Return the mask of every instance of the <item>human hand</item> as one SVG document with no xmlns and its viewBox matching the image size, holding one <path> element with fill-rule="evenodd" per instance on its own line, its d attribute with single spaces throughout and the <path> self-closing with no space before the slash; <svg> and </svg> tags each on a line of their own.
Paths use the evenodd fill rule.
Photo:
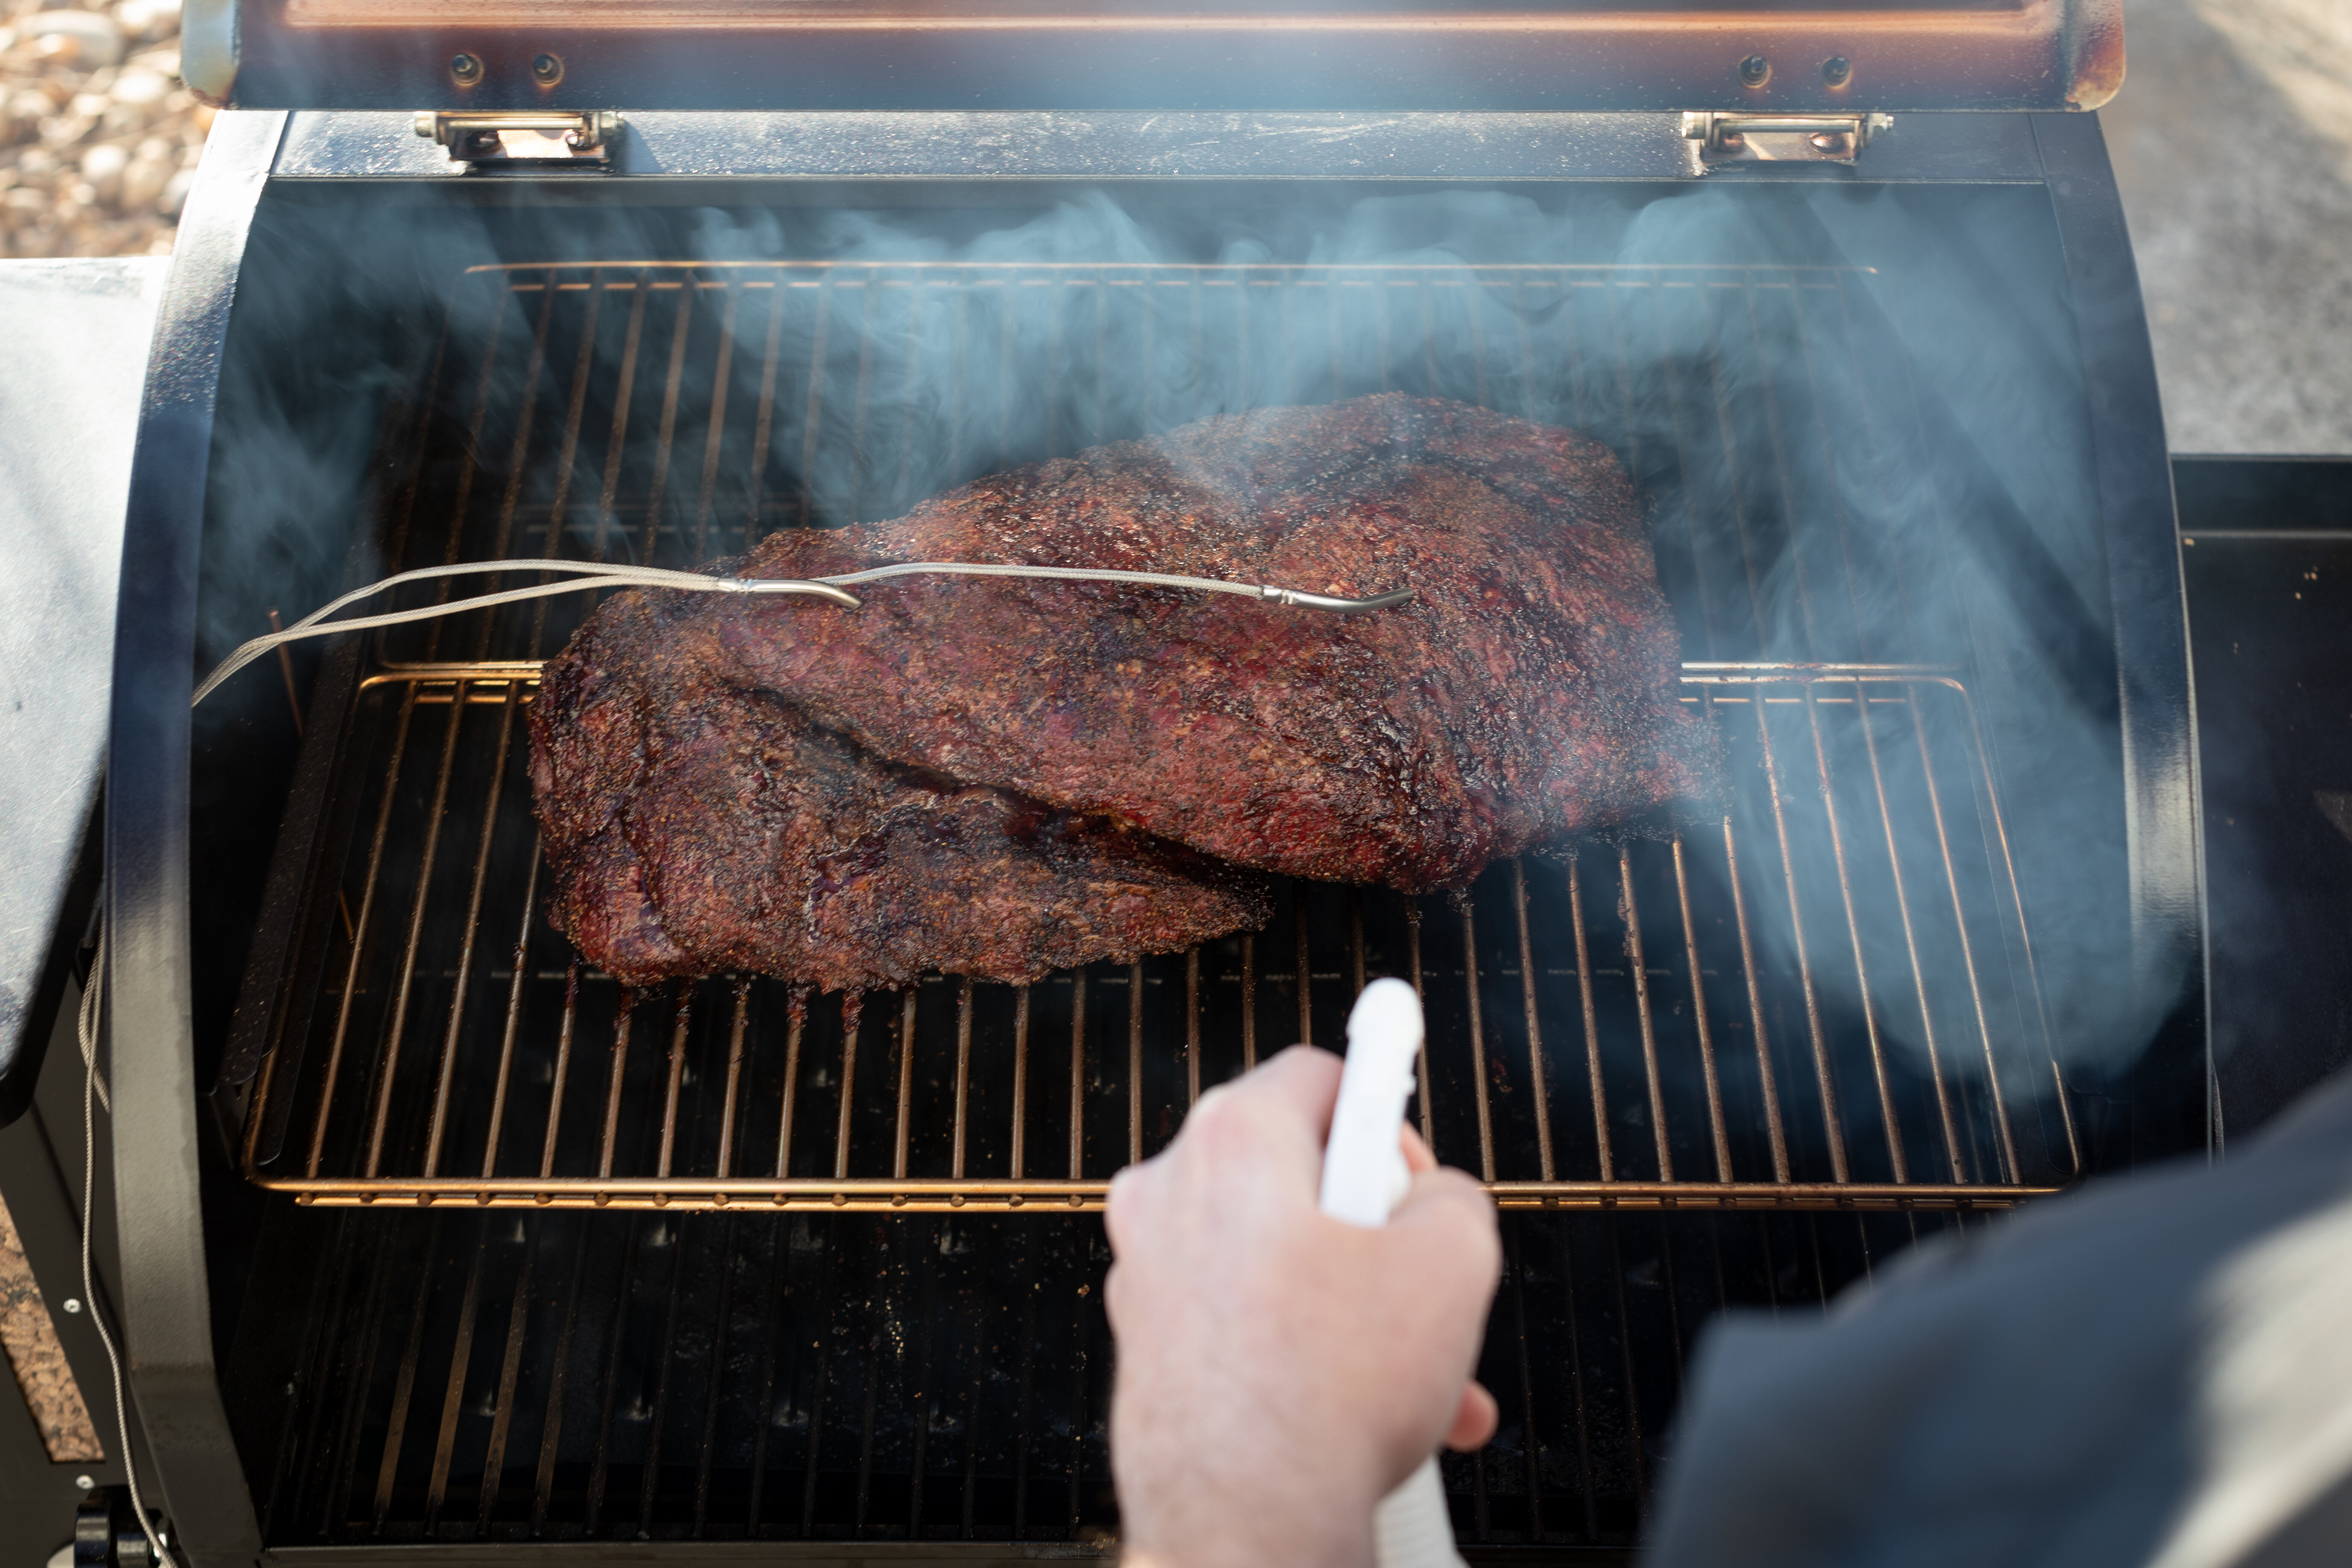
<svg viewBox="0 0 2352 1568">
<path fill-rule="evenodd" d="M 1500 1245 L 1492 1204 L 1465 1173 L 1439 1168 L 1416 1135 L 1403 1135 L 1413 1184 L 1384 1228 L 1368 1229 L 1324 1215 L 1316 1205 L 1323 1150 L 1342 1072 L 1339 1057 L 1295 1046 L 1240 1080 L 1204 1094 L 1167 1151 L 1116 1178 L 1105 1215 L 1114 1256 L 1105 1301 L 1118 1348 L 1110 1439 L 1128 1568 L 1202 1568 L 1224 1564 L 1360 1565 L 1372 1561 L 1372 1509 L 1443 1441 L 1475 1448 L 1493 1435 L 1496 1406 L 1471 1378 L 1500 1268 Z"/>
</svg>

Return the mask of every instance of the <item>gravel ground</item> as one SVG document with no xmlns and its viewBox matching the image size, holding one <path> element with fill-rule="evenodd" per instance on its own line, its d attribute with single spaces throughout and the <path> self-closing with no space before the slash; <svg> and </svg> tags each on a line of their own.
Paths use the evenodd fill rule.
<svg viewBox="0 0 2352 1568">
<path fill-rule="evenodd" d="M 179 0 L 128 0 L 78 8 L 34 0 L 0 0 L 0 257 L 30 258 L 159 254 L 170 251 L 178 211 L 213 115 L 177 80 Z"/>
<path fill-rule="evenodd" d="M 2352 5 L 2344 0 L 2126 0 L 2127 77 L 2117 99 L 2103 113 L 2147 300 L 2171 449 L 2181 452 L 2352 454 Z"/>
<path fill-rule="evenodd" d="M 52 1463 L 100 1461 L 104 1458 L 103 1450 L 5 1205 L 0 1203 L 0 1347 L 24 1394 Z"/>
</svg>

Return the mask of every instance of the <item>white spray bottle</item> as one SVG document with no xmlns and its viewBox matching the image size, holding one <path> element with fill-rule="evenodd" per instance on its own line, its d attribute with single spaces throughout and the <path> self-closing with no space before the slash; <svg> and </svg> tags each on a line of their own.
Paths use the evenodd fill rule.
<svg viewBox="0 0 2352 1568">
<path fill-rule="evenodd" d="M 1319 1204 L 1323 1213 L 1361 1226 L 1383 1226 L 1412 1180 L 1400 1144 L 1405 1106 L 1415 1086 L 1414 1063 L 1423 1041 L 1424 1025 L 1418 995 L 1409 984 L 1396 979 L 1379 979 L 1364 988 L 1348 1023 L 1349 1047 L 1323 1168 Z M 1381 1568 L 1465 1568 L 1456 1551 L 1436 1459 L 1433 1455 L 1401 1486 L 1379 1503 L 1374 1517 L 1376 1552 Z"/>
</svg>

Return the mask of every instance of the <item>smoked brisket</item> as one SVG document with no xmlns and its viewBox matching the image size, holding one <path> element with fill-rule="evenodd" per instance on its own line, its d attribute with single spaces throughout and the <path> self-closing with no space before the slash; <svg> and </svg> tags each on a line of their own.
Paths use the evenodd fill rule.
<svg viewBox="0 0 2352 1568">
<path fill-rule="evenodd" d="M 726 971 L 770 973 L 832 991 L 901 987 L 929 970 L 1025 984 L 1055 969 L 1099 960 L 1123 962 L 1265 923 L 1270 907 L 1264 879 L 1111 820 L 1053 809 L 1011 794 L 881 762 L 768 693 L 729 687 L 664 653 L 659 613 L 592 625 L 550 668 L 532 712 L 532 778 L 556 888 L 551 917 L 590 961 L 629 984 Z"/>
<path fill-rule="evenodd" d="M 933 559 L 1158 571 L 1360 597 L 1410 587 L 1404 606 L 1350 617 L 1196 590 L 929 574 L 861 585 L 857 611 L 807 597 L 625 593 L 606 602 L 550 668 L 533 719 L 533 780 L 558 891 L 553 917 L 590 958 L 625 979 L 751 969 L 833 988 L 899 984 L 925 969 L 1020 980 L 1070 963 L 1172 950 L 1265 920 L 1264 871 L 1421 891 L 1464 888 L 1493 859 L 1716 795 L 1721 768 L 1711 729 L 1677 701 L 1677 637 L 1656 581 L 1643 503 L 1609 449 L 1575 433 L 1455 403 L 1391 395 L 1224 417 L 975 480 L 883 524 L 778 531 L 715 573 L 804 578 Z"/>
<path fill-rule="evenodd" d="M 1359 597 L 1409 587 L 1416 596 L 1400 608 L 1350 616 L 1184 590 L 996 578 L 912 577 L 863 586 L 857 612 L 803 597 L 713 598 L 685 616 L 692 658 L 731 684 L 775 692 L 877 754 L 1081 812 L 1107 815 L 1235 864 L 1306 878 L 1423 890 L 1465 887 L 1491 859 L 1714 795 L 1720 772 L 1711 728 L 1677 702 L 1678 638 L 1656 579 L 1643 503 L 1611 451 L 1580 435 L 1456 403 L 1390 395 L 1223 417 L 976 480 L 881 525 L 772 533 L 733 568 L 744 575 L 810 577 L 898 561 L 976 561 L 1151 570 Z"/>
</svg>

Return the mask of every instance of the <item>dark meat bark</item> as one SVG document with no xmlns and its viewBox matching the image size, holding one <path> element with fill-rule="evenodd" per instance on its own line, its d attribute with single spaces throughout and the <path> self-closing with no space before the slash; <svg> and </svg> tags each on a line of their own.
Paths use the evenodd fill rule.
<svg viewBox="0 0 2352 1568">
<path fill-rule="evenodd" d="M 1359 596 L 1410 586 L 1417 596 L 1404 608 L 1349 617 L 1197 592 L 1001 579 L 918 577 L 864 586 L 861 611 L 782 595 L 673 604 L 686 658 L 742 689 L 772 690 L 879 755 L 1079 811 L 1107 815 L 1234 863 L 1310 878 L 1426 889 L 1465 886 L 1493 858 L 1716 793 L 1720 769 L 1711 731 L 1676 702 L 1677 640 L 1655 577 L 1642 503 L 1611 452 L 1581 436 L 1459 404 L 1391 395 L 1222 418 L 984 479 L 939 496 L 893 523 L 772 534 L 735 567 L 747 576 L 816 576 L 892 561 L 959 560 L 1156 570 Z M 647 613 L 616 600 L 604 618 Z"/>
<path fill-rule="evenodd" d="M 532 778 L 556 890 L 551 915 L 590 961 L 630 984 L 728 970 L 772 973 L 834 991 L 902 986 L 930 969 L 1012 983 L 1034 981 L 1055 968 L 1175 949 L 1265 921 L 1269 908 L 1263 880 L 1111 820 L 1059 811 L 1006 793 L 882 763 L 767 694 L 726 686 L 671 655 L 659 608 L 599 617 L 548 670 L 532 713 Z"/>
</svg>

